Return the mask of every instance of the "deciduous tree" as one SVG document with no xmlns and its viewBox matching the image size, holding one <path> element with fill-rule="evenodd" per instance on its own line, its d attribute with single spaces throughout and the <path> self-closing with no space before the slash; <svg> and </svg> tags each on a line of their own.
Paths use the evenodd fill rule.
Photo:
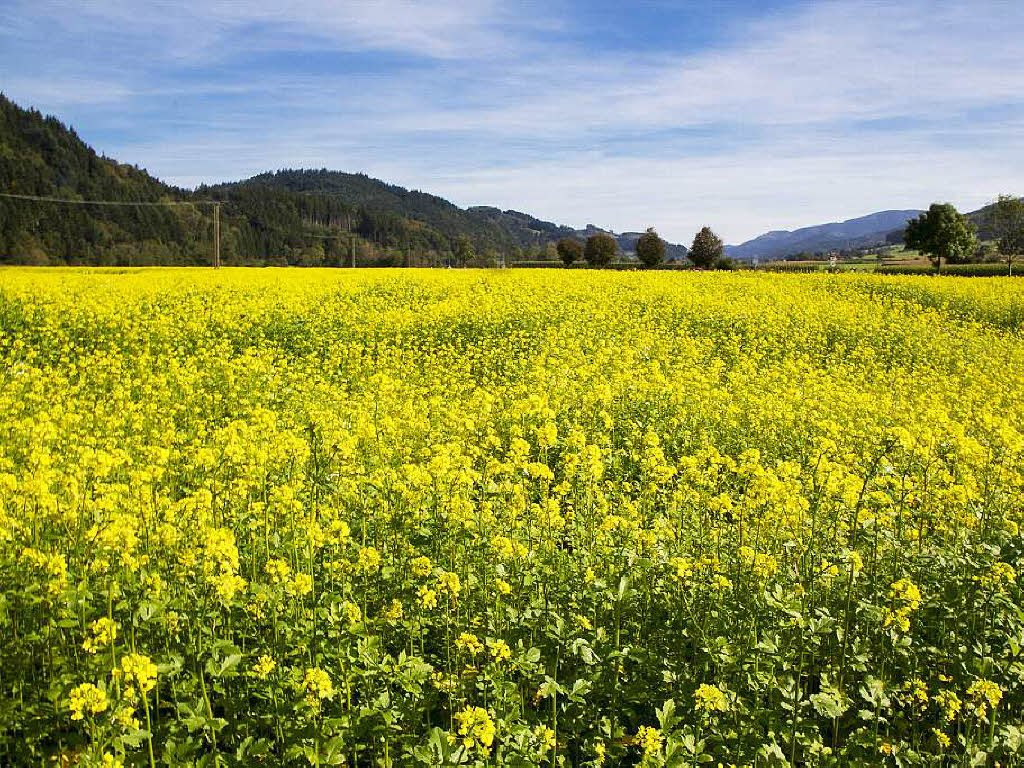
<svg viewBox="0 0 1024 768">
<path fill-rule="evenodd" d="M 584 257 L 590 265 L 599 267 L 606 266 L 612 261 L 618 250 L 618 245 L 616 239 L 607 233 L 599 233 L 588 237 L 584 251 Z"/>
<path fill-rule="evenodd" d="M 583 246 L 576 238 L 566 237 L 559 240 L 556 247 L 559 257 L 567 267 L 569 265 L 583 257 Z"/>
<path fill-rule="evenodd" d="M 664 261 L 666 249 L 665 241 L 661 238 L 653 228 L 648 228 L 646 232 L 639 237 L 636 246 L 636 251 L 638 259 L 647 267 L 655 267 L 659 265 Z"/>
<path fill-rule="evenodd" d="M 1000 195 L 997 200 L 990 206 L 987 217 L 987 222 L 995 237 L 998 250 L 1008 267 L 1008 273 L 1012 275 L 1012 265 L 1016 256 L 1024 253 L 1024 199 L 1015 195 Z"/>
<path fill-rule="evenodd" d="M 954 263 L 966 261 L 974 251 L 977 243 L 974 226 L 966 216 L 959 213 L 953 205 L 948 203 L 933 203 L 927 212 L 922 213 L 917 219 L 909 220 L 904 239 L 906 246 L 928 255 L 940 272 L 943 260 Z"/>
<path fill-rule="evenodd" d="M 705 226 L 695 235 L 688 257 L 698 268 L 712 268 L 724 256 L 724 245 L 722 241 L 709 227 Z"/>
</svg>

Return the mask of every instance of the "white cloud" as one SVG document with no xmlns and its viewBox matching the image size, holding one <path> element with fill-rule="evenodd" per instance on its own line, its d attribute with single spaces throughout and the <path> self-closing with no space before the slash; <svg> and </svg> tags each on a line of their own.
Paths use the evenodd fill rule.
<svg viewBox="0 0 1024 768">
<path fill-rule="evenodd" d="M 133 91 L 122 82 L 72 75 L 57 78 L 13 77 L 4 79 L 0 84 L 0 89 L 10 98 L 19 104 L 30 105 L 40 104 L 69 106 L 90 105 L 107 105 L 127 100 L 133 95 Z"/>
<path fill-rule="evenodd" d="M 497 0 L 154 0 L 126 3 L 119 0 L 93 0 L 87 3 L 69 0 L 16 0 L 9 18 L 46 16 L 47 24 L 72 36 L 93 31 L 112 41 L 111 54 L 118 55 L 117 42 L 133 49 L 144 44 L 153 60 L 218 61 L 246 52 L 281 48 L 323 48 L 341 51 L 375 50 L 444 59 L 470 57 L 510 46 L 514 29 L 528 29 L 542 23 Z"/>
<path fill-rule="evenodd" d="M 110 59 L 68 79 L 21 73 L 11 94 L 36 93 L 51 108 L 117 103 L 117 109 L 87 113 L 93 125 L 110 126 L 140 139 L 101 148 L 180 184 L 219 180 L 286 166 L 321 166 L 369 172 L 395 182 L 449 196 L 461 204 L 499 204 L 558 221 L 636 229 L 653 223 L 672 239 L 687 240 L 695 228 L 709 222 L 734 242 L 772 228 L 791 228 L 889 208 L 918 207 L 946 197 L 968 208 L 1024 179 L 1021 115 L 1024 111 L 1024 62 L 1017 48 L 1024 31 L 1024 4 L 1016 0 L 859 0 L 819 0 L 782 15 L 738 22 L 714 48 L 676 54 L 590 50 L 548 33 L 575 21 L 531 5 L 530 14 L 496 0 L 253 2 L 150 2 L 132 5 L 96 0 L 53 17 L 85 29 L 113 28 L 124 40 L 109 43 Z M 314 50 L 405 53 L 400 66 L 375 67 L 372 53 L 358 70 L 339 74 L 303 70 L 299 56 Z M 292 67 L 245 78 L 231 64 L 268 49 L 288 53 Z"/>
<path fill-rule="evenodd" d="M 458 202 L 484 201 L 503 207 L 520 207 L 520 200 L 529 199 L 533 210 L 558 221 L 579 226 L 589 223 L 621 230 L 654 226 L 671 241 L 687 243 L 701 226 L 709 225 L 733 244 L 773 229 L 791 229 L 860 216 L 882 209 L 922 208 L 937 200 L 953 202 L 964 211 L 978 208 L 1000 192 L 1021 191 L 1020 181 L 1024 176 L 1024 121 L 1010 127 L 1019 137 L 997 149 L 983 150 L 967 147 L 955 150 L 933 146 L 929 141 L 846 140 L 840 149 L 828 139 L 805 143 L 798 153 L 787 142 L 759 144 L 736 153 L 686 158 L 664 155 L 641 158 L 623 158 L 587 152 L 560 162 L 435 177 L 431 189 Z"/>
<path fill-rule="evenodd" d="M 241 139 L 194 145 L 174 144 L 133 147 L 130 158 L 159 158 L 150 168 L 158 173 L 192 166 L 192 174 L 166 173 L 167 180 L 186 186 L 284 167 L 318 167 L 324 165 L 359 170 L 392 182 L 438 194 L 464 206 L 486 204 L 523 210 L 547 219 L 580 227 L 590 223 L 622 231 L 655 226 L 667 239 L 687 244 L 700 226 L 709 225 L 732 244 L 772 229 L 790 229 L 859 216 L 881 209 L 919 208 L 937 200 L 953 202 L 963 210 L 976 209 L 1000 192 L 1019 191 L 1024 172 L 1024 119 L 1005 127 L 1016 138 L 993 145 L 988 143 L 988 129 L 979 129 L 974 141 L 954 150 L 925 135 L 832 139 L 826 135 L 797 142 L 788 137 L 766 138 L 737 151 L 691 156 L 660 152 L 628 157 L 585 148 L 553 157 L 537 156 L 524 163 L 474 168 L 472 162 L 439 159 L 426 152 L 396 156 L 387 149 L 339 137 L 312 145 L 301 140 L 304 128 L 273 134 L 258 146 Z M 206 156 L 210 163 L 200 169 L 189 159 Z"/>
<path fill-rule="evenodd" d="M 525 62 L 502 63 L 503 74 L 487 108 L 448 109 L 407 116 L 406 121 L 432 130 L 486 130 L 501 134 L 567 135 L 614 130 L 638 131 L 716 124 L 775 126 L 887 119 L 902 116 L 946 117 L 993 104 L 1020 103 L 1024 86 L 1024 61 L 1019 53 L 1019 40 L 1024 31 L 1024 3 L 989 0 L 969 4 L 912 0 L 905 2 L 817 2 L 798 14 L 759 22 L 738 30 L 728 48 L 677 56 L 638 57 L 632 53 L 604 55 L 595 60 L 584 53 L 559 51 Z"/>
</svg>

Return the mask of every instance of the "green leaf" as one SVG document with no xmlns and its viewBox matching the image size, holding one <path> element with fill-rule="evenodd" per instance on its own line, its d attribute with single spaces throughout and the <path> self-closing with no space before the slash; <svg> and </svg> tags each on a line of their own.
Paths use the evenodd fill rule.
<svg viewBox="0 0 1024 768">
<path fill-rule="evenodd" d="M 848 704 L 838 699 L 830 693 L 820 692 L 811 695 L 809 698 L 815 709 L 821 716 L 833 719 L 839 717 L 848 709 Z"/>
<path fill-rule="evenodd" d="M 243 657 L 239 654 L 231 654 L 221 661 L 216 670 L 211 673 L 218 677 L 224 677 L 233 676 L 238 665 Z"/>
<path fill-rule="evenodd" d="M 656 711 L 660 726 L 663 732 L 671 731 L 679 719 L 675 714 L 676 705 L 674 699 L 667 699 L 663 704 L 661 708 Z"/>
</svg>

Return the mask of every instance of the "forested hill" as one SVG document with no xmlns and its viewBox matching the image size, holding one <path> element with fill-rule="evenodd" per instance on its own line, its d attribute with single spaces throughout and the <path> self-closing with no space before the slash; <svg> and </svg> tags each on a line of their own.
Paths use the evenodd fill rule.
<svg viewBox="0 0 1024 768">
<path fill-rule="evenodd" d="M 574 231 L 522 213 L 487 207 L 464 209 L 433 195 L 404 189 L 362 175 L 320 170 L 289 170 L 258 175 L 247 180 L 188 191 L 169 186 L 140 169 L 99 155 L 58 119 L 19 107 L 0 93 L 0 192 L 35 196 L 127 202 L 186 201 L 198 205 L 173 207 L 72 205 L 0 198 L 0 261 L 11 263 L 127 264 L 208 264 L 213 250 L 212 208 L 201 201 L 222 200 L 222 260 L 228 264 L 348 265 L 354 260 L 361 265 L 470 263 L 483 264 L 502 258 L 537 258 L 550 243 Z"/>
<path fill-rule="evenodd" d="M 463 209 L 440 197 L 386 183 L 366 175 L 323 170 L 285 170 L 261 174 L 244 181 L 200 188 L 195 193 L 239 202 L 256 196 L 292 195 L 306 214 L 310 225 L 351 231 L 373 250 L 397 253 L 401 257 L 431 255 L 443 259 L 472 257 L 477 261 L 502 257 L 521 257 L 530 251 L 538 253 L 551 241 L 573 234 L 573 230 L 517 212 L 482 206 Z M 336 211 L 339 204 L 346 210 L 339 216 Z"/>
<path fill-rule="evenodd" d="M 185 260 L 195 240 L 196 212 L 189 208 L 177 210 L 162 207 L 101 207 L 42 203 L 0 198 L 0 259 L 35 262 L 91 260 L 102 253 L 115 260 L 130 253 L 174 254 Z M 54 117 L 45 117 L 36 110 L 23 110 L 0 94 L 0 191 L 35 196 L 144 202 L 181 199 L 183 192 L 162 183 L 141 170 L 98 155 L 71 130 Z"/>
</svg>

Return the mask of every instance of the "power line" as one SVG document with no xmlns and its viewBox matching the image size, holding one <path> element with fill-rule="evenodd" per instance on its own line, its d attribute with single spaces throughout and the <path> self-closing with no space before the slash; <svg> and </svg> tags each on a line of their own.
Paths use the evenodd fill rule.
<svg viewBox="0 0 1024 768">
<path fill-rule="evenodd" d="M 3 198 L 66 204 L 92 205 L 129 206 L 139 207 L 184 206 L 212 205 L 214 213 L 214 239 L 215 249 L 213 267 L 220 268 L 220 208 L 224 201 L 207 200 L 189 201 L 164 201 L 160 202 L 142 201 L 137 202 L 100 200 L 81 200 L 7 193 L 0 193 Z"/>
<path fill-rule="evenodd" d="M 8 193 L 0 193 L 0 197 L 35 201 L 71 204 L 92 205 L 137 206 L 185 206 L 208 205 L 221 205 L 223 201 L 206 200 L 192 201 L 165 201 L 161 202 L 141 201 L 136 202 L 128 201 L 86 200 L 68 199 Z"/>
</svg>

